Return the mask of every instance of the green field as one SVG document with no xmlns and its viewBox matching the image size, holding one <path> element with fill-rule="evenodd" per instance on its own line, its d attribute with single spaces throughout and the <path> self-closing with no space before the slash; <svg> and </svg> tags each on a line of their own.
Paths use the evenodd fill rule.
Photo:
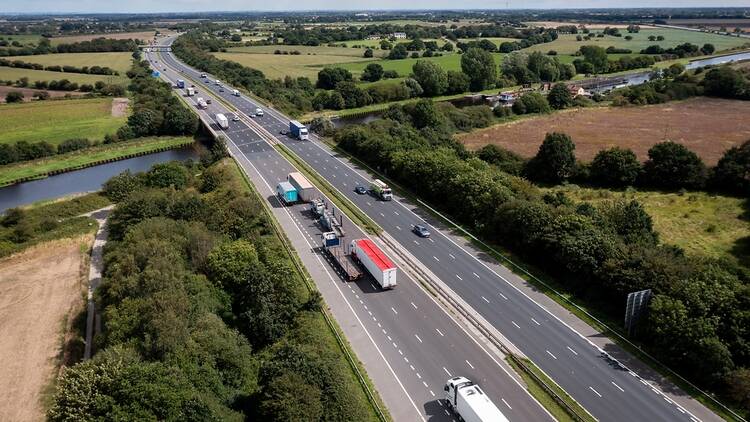
<svg viewBox="0 0 750 422">
<path fill-rule="evenodd" d="M 341 56 L 359 58 L 363 58 L 365 48 L 353 48 L 350 46 L 361 43 L 358 41 L 356 42 L 348 43 L 349 47 L 308 46 L 286 45 L 270 45 L 242 47 L 236 47 L 228 49 L 228 53 L 272 54 L 277 50 L 290 52 L 294 51 L 298 51 L 304 55 Z M 382 55 L 386 55 L 388 51 L 378 50 L 374 50 L 375 56 Z"/>
<path fill-rule="evenodd" d="M 84 166 L 101 161 L 129 156 L 134 154 L 161 150 L 168 148 L 172 148 L 194 142 L 192 137 L 159 137 L 157 138 L 142 138 L 113 144 L 103 145 L 69 153 L 53 156 L 38 160 L 0 166 L 0 186 L 22 178 L 41 176 L 53 171 Z"/>
<path fill-rule="evenodd" d="M 371 61 L 370 59 L 351 57 L 352 56 L 330 55 L 282 55 L 268 54 L 238 53 L 214 53 L 218 58 L 237 62 L 245 66 L 262 71 L 268 78 L 275 79 L 282 78 L 286 76 L 299 77 L 303 76 L 315 80 L 319 71 L 328 65 L 350 62 L 359 60 L 364 61 Z"/>
<path fill-rule="evenodd" d="M 561 34 L 558 39 L 552 42 L 534 45 L 523 51 L 539 51 L 546 52 L 553 49 L 560 54 L 571 54 L 577 51 L 582 45 L 597 45 L 605 48 L 612 46 L 619 48 L 627 48 L 637 53 L 651 45 L 659 45 L 665 48 L 670 48 L 687 42 L 701 46 L 706 43 L 714 44 L 717 52 L 748 44 L 750 45 L 750 40 L 713 34 L 665 28 L 641 29 L 640 33 L 629 34 L 621 29 L 622 37 L 606 36 L 602 38 L 593 37 L 590 41 L 576 41 L 576 34 Z M 657 36 L 661 35 L 665 37 L 665 41 L 648 41 L 650 35 Z M 629 41 L 625 40 L 626 35 L 632 36 L 633 40 Z M 595 33 L 599 31 L 591 30 Z"/>
<path fill-rule="evenodd" d="M 98 81 L 102 81 L 106 83 L 117 84 L 126 84 L 128 80 L 126 76 L 95 75 L 75 73 L 56 72 L 18 68 L 0 67 L 0 80 L 6 80 L 15 81 L 26 76 L 31 84 L 36 81 L 48 81 L 65 79 L 80 84 L 93 84 Z"/>
<path fill-rule="evenodd" d="M 728 258 L 747 265 L 750 261 L 750 226 L 748 219 L 747 201 L 742 199 L 698 192 L 690 192 L 685 194 L 644 191 L 634 191 L 616 192 L 604 189 L 583 188 L 572 185 L 553 189 L 561 190 L 574 200 L 598 201 L 620 199 L 634 199 L 642 203 L 653 219 L 654 226 L 662 242 L 676 245 L 684 249 L 688 254 L 716 258 Z"/>
<path fill-rule="evenodd" d="M 20 60 L 25 62 L 41 64 L 45 66 L 50 66 L 57 65 L 62 66 L 66 65 L 78 67 L 105 66 L 109 67 L 123 74 L 129 69 L 132 63 L 132 58 L 131 53 L 123 52 L 99 52 L 97 53 L 66 53 L 24 56 L 14 56 L 6 57 L 7 60 Z"/>
<path fill-rule="evenodd" d="M 345 63 L 337 66 L 350 70 L 355 75 L 359 75 L 362 71 L 369 63 L 376 62 L 382 65 L 385 70 L 395 70 L 401 76 L 405 76 L 410 74 L 413 66 L 417 60 L 425 60 L 434 62 L 447 71 L 451 70 L 456 71 L 461 71 L 461 65 L 460 63 L 461 55 L 453 53 L 437 57 L 422 58 L 414 59 L 410 58 L 398 60 L 372 60 L 355 63 Z M 505 54 L 499 53 L 492 53 L 493 56 L 498 66 Z"/>
<path fill-rule="evenodd" d="M 97 98 L 93 99 L 59 100 L 17 104 L 0 105 L 0 127 L 4 128 L 0 133 L 0 143 L 9 143 L 19 141 L 37 142 L 45 141 L 55 144 L 71 138 L 87 138 L 91 140 L 100 140 L 107 134 L 113 133 L 126 122 L 126 117 L 111 117 L 112 98 Z"/>
<path fill-rule="evenodd" d="M 8 41 L 17 41 L 24 46 L 37 45 L 41 37 L 38 35 L 25 34 L 23 35 L 0 35 L 0 38 L 4 39 Z M 17 47 L 7 46 L 13 48 L 19 48 Z"/>
</svg>

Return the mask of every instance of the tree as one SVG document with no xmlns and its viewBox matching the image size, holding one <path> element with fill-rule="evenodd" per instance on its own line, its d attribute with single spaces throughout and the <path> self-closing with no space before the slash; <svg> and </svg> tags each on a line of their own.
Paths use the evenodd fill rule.
<svg viewBox="0 0 750 422">
<path fill-rule="evenodd" d="M 265 416 L 264 420 L 283 422 L 290 421 L 300 421 L 304 420 L 313 421 L 321 420 L 324 413 L 321 390 L 316 386 L 308 384 L 302 376 L 292 372 L 287 372 L 273 378 L 263 391 L 260 406 L 260 411 Z"/>
<path fill-rule="evenodd" d="M 740 147 L 733 147 L 726 151 L 712 171 L 711 180 L 711 185 L 716 189 L 750 197 L 750 140 L 745 142 Z"/>
<path fill-rule="evenodd" d="M 470 84 L 470 80 L 468 76 L 462 72 L 456 71 L 447 71 L 447 83 L 446 94 L 457 94 L 465 92 L 469 90 Z"/>
<path fill-rule="evenodd" d="M 350 108 L 361 107 L 370 104 L 372 100 L 368 93 L 364 90 L 356 86 L 355 82 L 349 81 L 338 82 L 336 86 L 336 92 L 340 93 L 344 100 L 346 108 Z"/>
<path fill-rule="evenodd" d="M 318 77 L 316 85 L 318 88 L 325 89 L 334 89 L 339 82 L 350 81 L 353 79 L 351 72 L 343 68 L 337 67 L 327 67 L 318 72 Z"/>
<path fill-rule="evenodd" d="M 373 82 L 380 80 L 383 76 L 384 71 L 382 65 L 375 63 L 371 63 L 366 66 L 360 78 L 364 81 Z"/>
<path fill-rule="evenodd" d="M 547 99 L 541 94 L 537 92 L 531 92 L 522 96 L 515 101 L 512 108 L 514 113 L 518 114 L 537 113 L 548 113 L 551 109 Z"/>
<path fill-rule="evenodd" d="M 610 187 L 622 187 L 634 185 L 641 171 L 641 165 L 636 156 L 631 150 L 616 147 L 606 150 L 602 150 L 598 152 L 591 163 L 590 170 L 590 179 L 593 183 Z"/>
<path fill-rule="evenodd" d="M 387 40 L 381 40 L 380 44 L 380 48 L 383 50 L 389 50 L 392 48 L 392 44 Z"/>
<path fill-rule="evenodd" d="M 7 103 L 13 103 L 22 102 L 24 98 L 24 96 L 22 92 L 16 91 L 12 91 L 7 93 L 5 99 Z"/>
<path fill-rule="evenodd" d="M 182 189 L 186 187 L 189 179 L 189 175 L 185 166 L 178 162 L 169 162 L 167 163 L 160 163 L 153 166 L 146 175 L 146 181 L 149 186 L 163 188 L 173 186 L 177 189 Z"/>
<path fill-rule="evenodd" d="M 648 184 L 657 187 L 669 189 L 689 188 L 696 189 L 702 187 L 706 178 L 706 167 L 698 156 L 684 146 L 670 141 L 656 144 L 648 150 L 649 158 L 644 165 L 644 176 Z"/>
<path fill-rule="evenodd" d="M 405 45 L 402 43 L 398 44 L 391 49 L 387 57 L 389 59 L 393 60 L 404 59 L 408 57 L 408 51 Z"/>
<path fill-rule="evenodd" d="M 230 39 L 231 39 L 232 42 L 241 42 L 242 40 L 242 36 L 239 34 L 233 34 Z"/>
<path fill-rule="evenodd" d="M 412 69 L 415 78 L 419 83 L 423 90 L 425 96 L 437 96 L 443 94 L 446 90 L 448 86 L 448 80 L 446 72 L 437 64 L 431 61 L 418 60 L 414 65 Z"/>
<path fill-rule="evenodd" d="M 409 97 L 413 98 L 414 97 L 420 97 L 423 93 L 423 89 L 419 83 L 419 82 L 412 78 L 407 78 L 404 83 L 409 92 Z"/>
<path fill-rule="evenodd" d="M 496 166 L 502 171 L 515 175 L 520 175 L 526 162 L 524 158 L 513 152 L 493 144 L 488 144 L 479 150 L 477 155 L 480 159 Z"/>
<path fill-rule="evenodd" d="M 575 147 L 574 143 L 568 135 L 563 133 L 548 133 L 540 146 L 537 154 L 528 163 L 525 172 L 531 179 L 542 182 L 555 183 L 559 183 L 568 178 L 574 171 L 576 162 L 574 153 Z"/>
<path fill-rule="evenodd" d="M 199 122 L 197 115 L 184 107 L 170 107 L 165 111 L 164 120 L 161 133 L 167 135 L 188 135 L 193 134 L 198 130 Z"/>
<path fill-rule="evenodd" d="M 208 255 L 206 262 L 206 268 L 210 279 L 219 286 L 231 294 L 240 294 L 239 290 L 244 287 L 246 282 L 247 272 L 259 265 L 259 259 L 255 247 L 249 242 L 245 240 L 237 240 L 237 241 L 220 244 L 213 248 Z"/>
<path fill-rule="evenodd" d="M 581 46 L 580 49 L 581 54 L 584 56 L 586 62 L 590 62 L 593 67 L 595 73 L 606 73 L 608 66 L 608 59 L 607 54 L 605 49 L 601 47 L 592 45 Z"/>
<path fill-rule="evenodd" d="M 714 53 L 715 51 L 715 47 L 714 45 L 710 43 L 705 43 L 701 49 L 701 50 L 705 55 L 709 55 Z"/>
<path fill-rule="evenodd" d="M 374 55 L 373 51 L 371 48 L 367 48 L 364 53 L 363 56 L 363 57 L 368 58 L 372 58 Z"/>
<path fill-rule="evenodd" d="M 492 55 L 488 52 L 479 48 L 471 48 L 461 56 L 461 67 L 463 72 L 469 76 L 471 89 L 478 91 L 486 89 L 495 83 L 497 79 L 497 69 Z"/>
<path fill-rule="evenodd" d="M 439 114 L 431 100 L 423 99 L 417 102 L 411 112 L 412 120 L 414 126 L 419 129 L 427 127 L 431 128 L 435 128 L 439 126 L 441 120 Z"/>
<path fill-rule="evenodd" d="M 739 368 L 729 374 L 727 381 L 728 390 L 730 395 L 735 401 L 746 409 L 750 409 L 750 369 L 746 368 Z"/>
<path fill-rule="evenodd" d="M 566 84 L 562 83 L 558 83 L 553 86 L 548 95 L 547 99 L 550 105 L 554 109 L 564 109 L 569 107 L 573 105 L 573 97 L 571 93 Z"/>
<path fill-rule="evenodd" d="M 742 73 L 727 66 L 711 69 L 705 76 L 703 82 L 706 95 L 728 98 L 741 98 L 747 94 L 748 87 L 748 83 Z"/>
<path fill-rule="evenodd" d="M 159 132 L 163 122 L 163 117 L 160 112 L 158 112 L 149 108 L 141 107 L 133 111 L 133 113 L 128 117 L 128 122 L 127 126 L 132 130 L 133 137 L 140 137 L 160 134 Z"/>
</svg>

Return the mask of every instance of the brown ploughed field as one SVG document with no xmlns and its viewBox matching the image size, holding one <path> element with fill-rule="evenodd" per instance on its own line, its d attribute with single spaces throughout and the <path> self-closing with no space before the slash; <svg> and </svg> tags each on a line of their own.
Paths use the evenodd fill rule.
<svg viewBox="0 0 750 422">
<path fill-rule="evenodd" d="M 45 388 L 50 385 L 58 367 L 66 322 L 73 317 L 73 311 L 80 310 L 83 303 L 81 276 L 83 255 L 81 249 L 81 243 L 91 244 L 92 235 L 77 238 L 48 242 L 0 260 L 0 343 L 0 421 L 44 421 L 44 409 L 41 401 Z"/>
<path fill-rule="evenodd" d="M 639 159 L 645 161 L 649 147 L 659 142 L 669 140 L 683 144 L 700 156 L 707 165 L 715 165 L 725 151 L 750 139 L 750 101 L 727 100 L 701 97 L 683 101 L 650 106 L 608 107 L 568 110 L 538 117 L 528 118 L 475 131 L 458 137 L 469 149 L 474 150 L 491 143 L 513 151 L 525 157 L 536 155 L 539 147 L 547 132 L 563 132 L 571 136 L 576 146 L 576 157 L 583 161 L 591 161 L 598 151 L 616 146 L 629 148 L 635 152 Z"/>
</svg>

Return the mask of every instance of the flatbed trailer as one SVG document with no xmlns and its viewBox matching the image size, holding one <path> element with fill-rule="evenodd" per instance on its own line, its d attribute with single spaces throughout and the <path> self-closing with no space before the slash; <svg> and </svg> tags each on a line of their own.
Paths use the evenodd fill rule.
<svg viewBox="0 0 750 422">
<path fill-rule="evenodd" d="M 346 246 L 341 244 L 340 239 L 336 232 L 327 232 L 323 234 L 323 247 L 324 249 L 338 265 L 340 269 L 344 272 L 345 278 L 349 281 L 354 281 L 359 279 L 364 275 L 356 261 L 346 249 Z"/>
</svg>

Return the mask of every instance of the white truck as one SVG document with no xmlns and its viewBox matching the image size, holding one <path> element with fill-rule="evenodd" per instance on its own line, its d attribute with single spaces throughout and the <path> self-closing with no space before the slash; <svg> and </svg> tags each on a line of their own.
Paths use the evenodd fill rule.
<svg viewBox="0 0 750 422">
<path fill-rule="evenodd" d="M 241 96 L 240 95 L 240 92 L 239 91 L 235 89 L 235 90 L 232 91 L 232 94 L 237 97 Z"/>
<path fill-rule="evenodd" d="M 207 103 L 202 97 L 198 97 L 196 101 L 198 108 L 203 109 L 207 109 Z"/>
<path fill-rule="evenodd" d="M 186 88 L 186 92 L 187 96 L 191 96 L 195 95 L 195 89 L 191 87 L 187 87 L 189 88 Z"/>
<path fill-rule="evenodd" d="M 397 284 L 397 268 L 393 263 L 378 246 L 368 239 L 356 239 L 351 241 L 349 250 L 352 257 L 359 261 L 364 268 L 368 271 L 383 289 L 393 289 Z"/>
<path fill-rule="evenodd" d="M 299 199 L 304 202 L 309 202 L 313 200 L 316 193 L 314 186 L 300 173 L 298 172 L 288 173 L 287 181 L 294 186 L 298 193 Z"/>
<path fill-rule="evenodd" d="M 229 127 L 229 123 L 227 118 L 224 114 L 218 113 L 215 117 L 217 122 L 221 129 L 228 129 Z"/>
<path fill-rule="evenodd" d="M 450 409 L 462 420 L 466 422 L 510 422 L 481 389 L 480 387 L 465 377 L 453 377 L 448 380 L 444 388 L 445 394 L 445 399 Z"/>
</svg>

